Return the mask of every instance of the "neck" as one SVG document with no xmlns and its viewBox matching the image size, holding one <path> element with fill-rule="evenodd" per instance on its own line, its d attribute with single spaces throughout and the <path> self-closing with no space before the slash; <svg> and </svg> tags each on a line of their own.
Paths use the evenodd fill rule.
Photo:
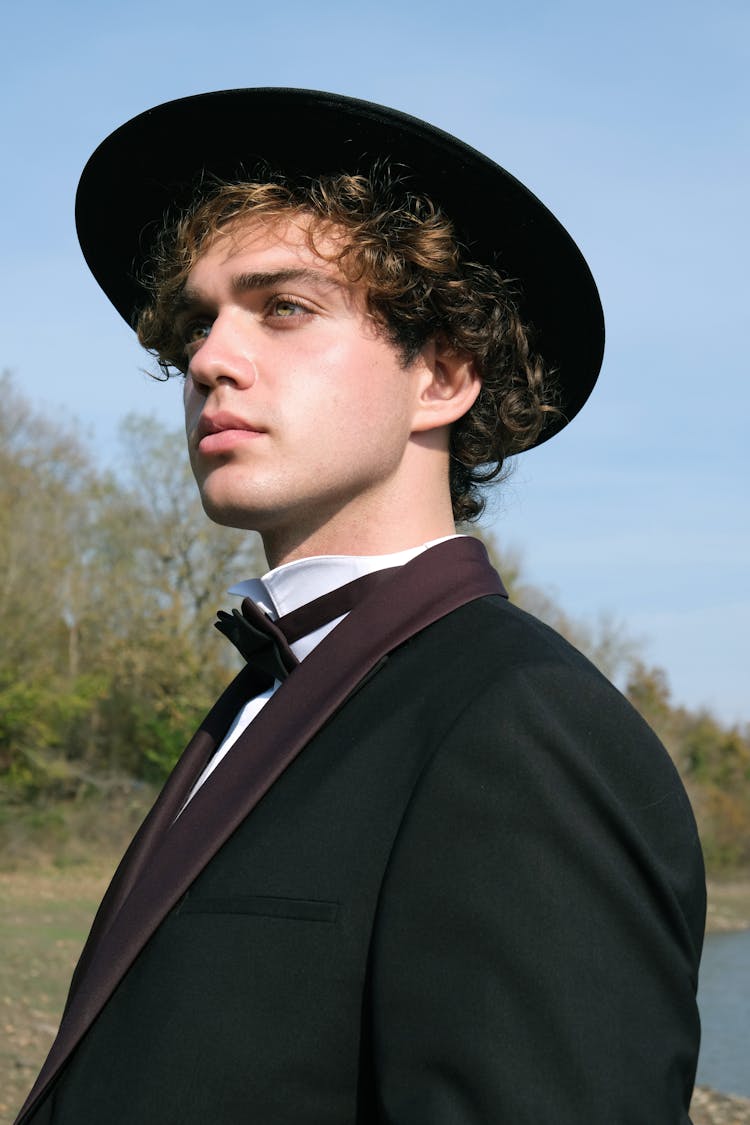
<svg viewBox="0 0 750 1125">
<path fill-rule="evenodd" d="M 373 556 L 390 554 L 416 547 L 428 542 L 455 534 L 455 526 L 450 508 L 441 518 L 420 518 L 416 516 L 408 520 L 397 520 L 386 523 L 370 519 L 366 520 L 333 521 L 321 527 L 306 529 L 298 526 L 286 532 L 275 530 L 262 535 L 265 553 L 270 568 L 276 568 L 287 563 L 314 556 L 343 555 Z"/>
<path fill-rule="evenodd" d="M 375 555 L 390 554 L 455 534 L 455 529 L 449 485 L 449 457 L 444 435 L 431 433 L 413 435 L 397 472 L 353 498 L 332 497 L 329 505 L 300 506 L 284 521 L 259 527 L 269 565 L 273 568 L 303 558 L 324 555 Z"/>
</svg>

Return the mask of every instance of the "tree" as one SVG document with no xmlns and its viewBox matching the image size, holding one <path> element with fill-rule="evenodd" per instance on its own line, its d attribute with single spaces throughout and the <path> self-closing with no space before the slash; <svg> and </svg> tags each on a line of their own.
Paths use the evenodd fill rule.
<svg viewBox="0 0 750 1125">
<path fill-rule="evenodd" d="M 226 584 L 259 569 L 258 538 L 211 525 L 202 511 L 180 438 L 147 418 L 130 418 L 123 429 L 131 470 L 124 481 L 98 469 L 71 429 L 36 412 L 6 374 L 1 385 L 5 406 L 0 422 L 0 763 L 13 793 L 24 798 L 75 795 L 108 772 L 158 779 L 166 774 L 200 718 L 231 674 L 234 653 L 211 627 L 209 608 L 224 604 Z"/>
<path fill-rule="evenodd" d="M 203 513 L 188 462 L 184 436 L 179 433 L 169 432 L 148 416 L 130 415 L 122 422 L 121 433 L 127 468 L 122 478 L 130 489 L 130 497 L 139 514 L 138 562 L 147 567 L 148 581 L 161 591 L 169 605 L 178 600 L 180 610 L 191 624 L 202 622 L 206 609 L 216 599 L 221 581 L 257 569 L 262 551 L 258 535 L 212 524 Z"/>
</svg>

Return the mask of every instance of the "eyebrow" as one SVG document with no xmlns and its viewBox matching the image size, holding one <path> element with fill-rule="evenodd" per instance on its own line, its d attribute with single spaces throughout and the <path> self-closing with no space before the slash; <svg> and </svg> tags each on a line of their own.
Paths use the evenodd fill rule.
<svg viewBox="0 0 750 1125">
<path fill-rule="evenodd" d="M 237 294 L 266 289 L 293 282 L 304 282 L 327 288 L 344 288 L 343 283 L 326 273 L 314 269 L 301 267 L 265 272 L 252 272 L 237 274 L 231 280 L 232 290 Z M 201 293 L 187 283 L 176 296 L 173 305 L 174 312 L 178 313 L 202 304 L 204 299 Z"/>
</svg>

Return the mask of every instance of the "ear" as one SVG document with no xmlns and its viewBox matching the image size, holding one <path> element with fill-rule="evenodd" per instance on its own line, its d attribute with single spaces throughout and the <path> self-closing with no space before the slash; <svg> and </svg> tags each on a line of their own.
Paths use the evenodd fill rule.
<svg viewBox="0 0 750 1125">
<path fill-rule="evenodd" d="M 448 427 L 469 411 L 481 390 L 481 380 L 475 360 L 467 353 L 450 348 L 445 341 L 438 338 L 426 345 L 421 354 L 420 361 L 422 366 L 418 398 L 413 420 L 412 433 L 418 433 Z"/>
</svg>

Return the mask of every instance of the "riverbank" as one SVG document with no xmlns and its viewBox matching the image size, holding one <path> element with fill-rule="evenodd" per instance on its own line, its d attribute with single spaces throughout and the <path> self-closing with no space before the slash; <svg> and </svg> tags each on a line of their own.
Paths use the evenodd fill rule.
<svg viewBox="0 0 750 1125">
<path fill-rule="evenodd" d="M 693 1097 L 691 1108 L 691 1116 L 693 1125 L 750 1125 L 750 1099 L 730 1096 L 721 1094 L 708 1087 L 696 1087 Z"/>
<path fill-rule="evenodd" d="M 750 876 L 728 880 L 708 880 L 708 904 L 706 932 L 711 933 L 727 932 L 750 929 Z"/>
</svg>

